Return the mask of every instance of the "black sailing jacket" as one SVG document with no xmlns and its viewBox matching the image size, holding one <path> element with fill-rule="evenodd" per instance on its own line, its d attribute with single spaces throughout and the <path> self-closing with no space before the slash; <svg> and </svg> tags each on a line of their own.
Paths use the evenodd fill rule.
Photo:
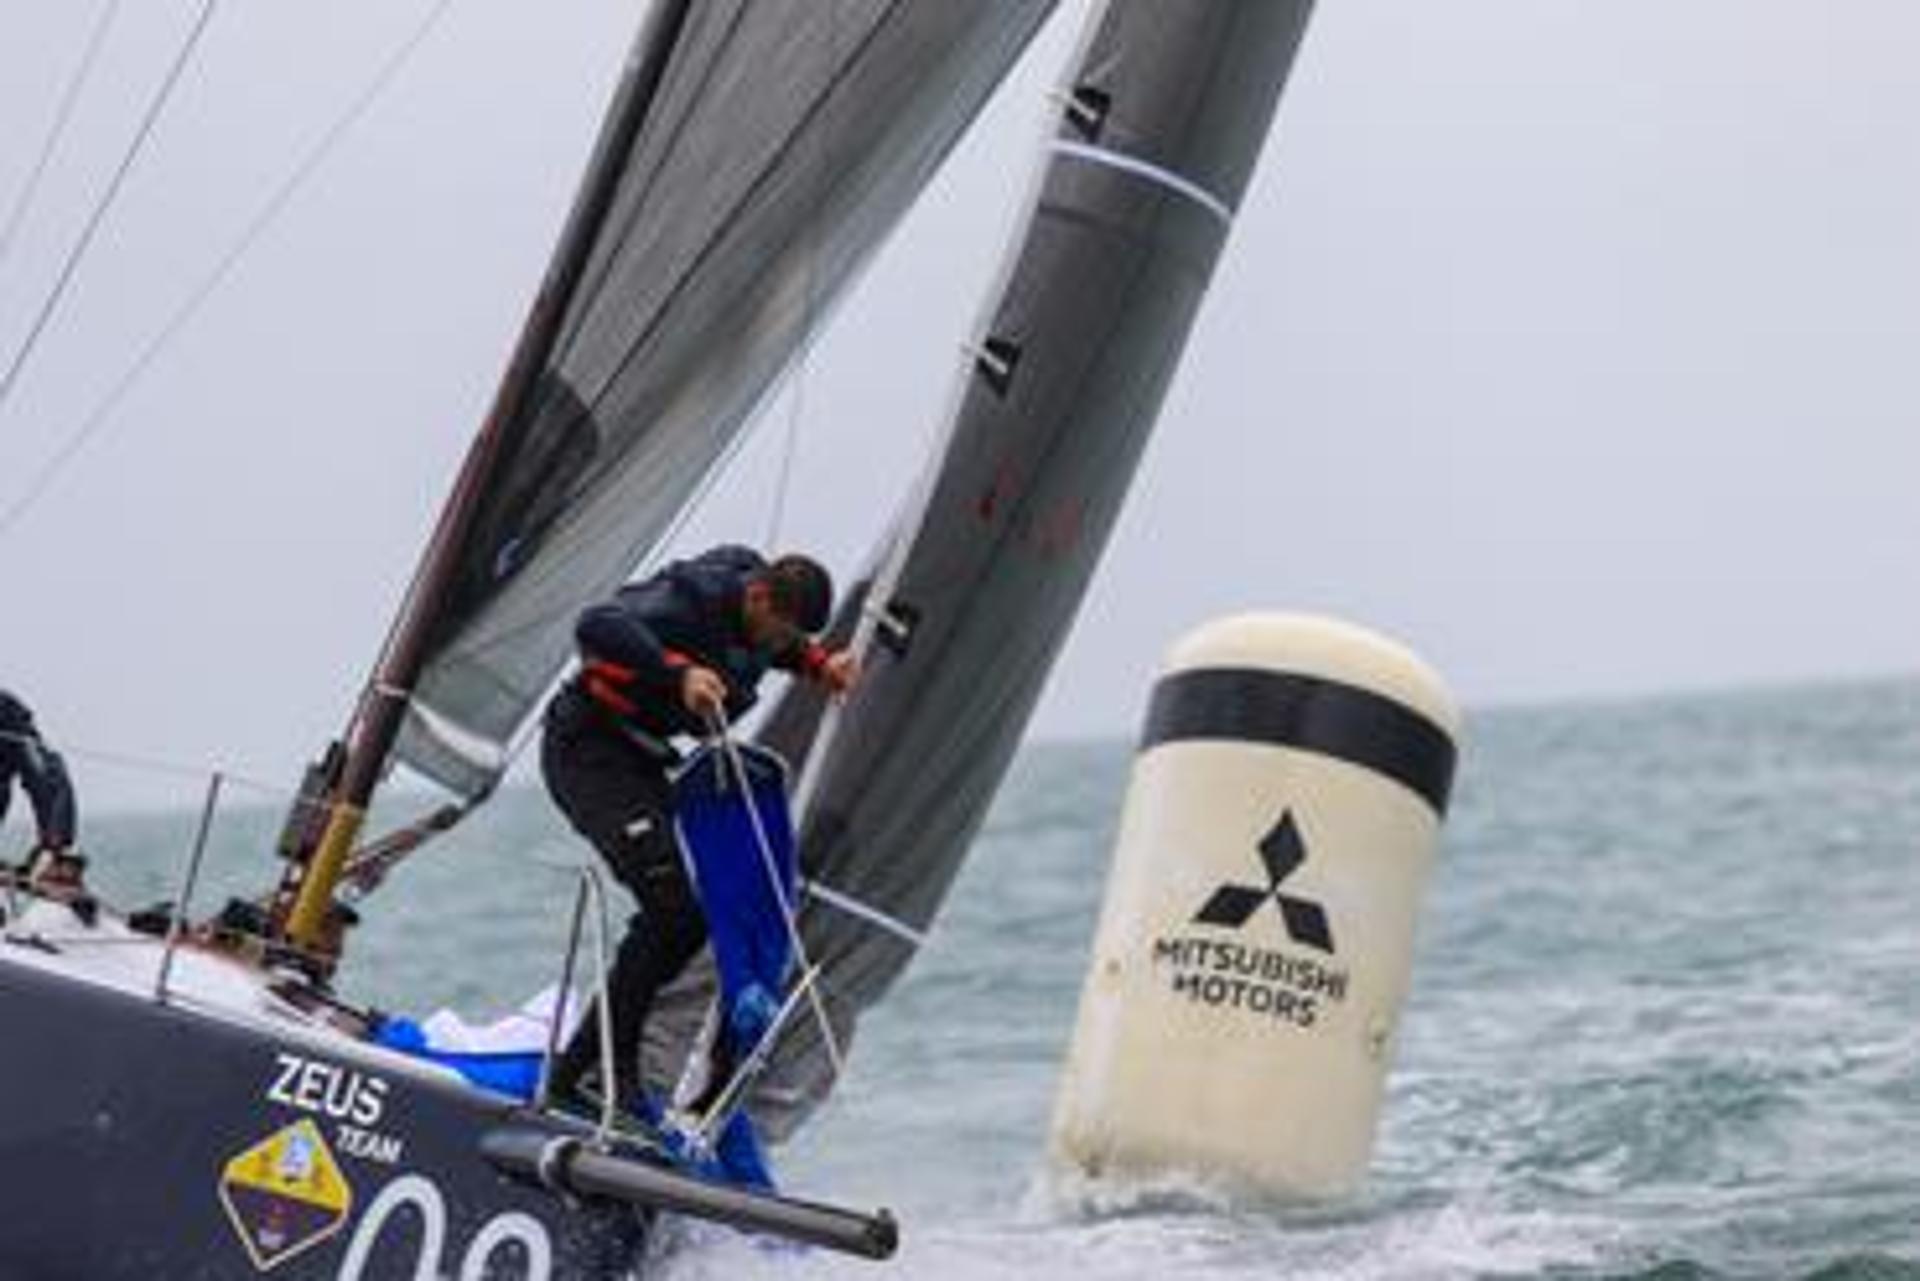
<svg viewBox="0 0 1920 1281">
<path fill-rule="evenodd" d="M 705 729 L 680 701 L 681 679 L 688 666 L 696 664 L 717 671 L 728 683 L 727 716 L 732 722 L 754 706 L 759 682 L 769 669 L 802 670 L 815 655 L 804 644 L 776 654 L 754 646 L 747 638 L 741 616 L 747 582 L 767 565 L 762 556 L 747 547 L 727 545 L 669 565 L 651 578 L 620 588 L 610 601 L 586 609 L 579 618 L 575 634 L 584 665 L 575 685 L 602 708 L 629 727 L 662 741 L 678 734 L 698 735 Z"/>
</svg>

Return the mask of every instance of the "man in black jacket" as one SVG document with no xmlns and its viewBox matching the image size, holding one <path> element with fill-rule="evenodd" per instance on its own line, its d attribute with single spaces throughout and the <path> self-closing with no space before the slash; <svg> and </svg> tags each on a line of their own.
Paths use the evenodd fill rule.
<svg viewBox="0 0 1920 1281">
<path fill-rule="evenodd" d="M 28 866 L 35 874 L 49 869 L 53 864 L 70 865 L 78 861 L 71 851 L 77 824 L 75 795 L 62 758 L 42 741 L 29 708 L 5 690 L 0 688 L 0 822 L 4 822 L 16 778 L 30 799 L 37 823 L 38 843 Z"/>
<path fill-rule="evenodd" d="M 808 637 L 824 628 L 832 615 L 832 583 L 825 570 L 805 556 L 785 555 L 770 563 L 746 547 L 722 546 L 619 590 L 611 600 L 585 610 L 575 628 L 582 666 L 547 706 L 541 769 L 550 792 L 575 829 L 591 842 L 638 903 L 607 980 L 614 1044 L 614 1082 L 603 1082 L 623 1104 L 633 1102 L 641 1085 L 639 1053 L 647 1013 L 658 990 L 682 971 L 706 941 L 707 925 L 683 866 L 674 837 L 669 769 L 678 759 L 672 739 L 706 733 L 723 713 L 729 724 L 753 706 L 759 681 L 771 667 L 843 692 L 858 678 L 853 654 L 828 650 Z M 580 1081 L 601 1061 L 597 1019 L 587 1017 L 555 1064 L 550 1087 L 556 1099 L 577 1098 Z"/>
</svg>

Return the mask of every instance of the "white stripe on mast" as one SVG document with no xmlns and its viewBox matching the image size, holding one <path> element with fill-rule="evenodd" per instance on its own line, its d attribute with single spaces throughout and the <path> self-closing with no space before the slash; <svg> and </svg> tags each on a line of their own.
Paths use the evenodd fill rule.
<svg viewBox="0 0 1920 1281">
<path fill-rule="evenodd" d="M 1227 203 L 1191 179 L 1146 160 L 1109 149 L 1057 138 L 1049 144 L 1049 150 L 1056 154 L 1105 166 L 1143 178 L 1178 194 L 1201 206 L 1225 224 L 1231 224 L 1235 213 Z"/>
<path fill-rule="evenodd" d="M 802 883 L 802 890 L 811 896 L 856 918 L 876 926 L 916 947 L 924 946 L 927 937 L 924 931 L 918 930 L 895 917 L 817 881 L 809 879 Z"/>
</svg>

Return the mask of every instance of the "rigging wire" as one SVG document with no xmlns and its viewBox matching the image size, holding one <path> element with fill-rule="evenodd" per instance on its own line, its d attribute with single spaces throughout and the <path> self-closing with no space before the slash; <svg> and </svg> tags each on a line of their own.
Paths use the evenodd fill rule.
<svg viewBox="0 0 1920 1281">
<path fill-rule="evenodd" d="M 70 285 L 91 244 L 190 63 L 217 8 L 219 0 L 204 0 L 199 16 L 181 46 L 160 87 L 148 105 L 137 130 L 79 236 L 69 252 L 54 285 L 43 302 L 20 347 L 0 383 L 0 412 L 3 412 L 20 375 Z"/>
<path fill-rule="evenodd" d="M 80 62 L 64 89 L 53 123 L 24 184 L 13 205 L 4 228 L 0 230 L 0 265 L 4 262 L 70 122 L 85 85 L 90 78 L 107 35 L 124 0 L 109 0 L 97 19 L 90 33 Z"/>
<path fill-rule="evenodd" d="M 217 774 L 230 783 L 271 798 L 292 798 L 295 794 L 283 784 L 235 772 L 215 762 L 197 761 L 132 753 L 61 740 L 52 745 L 63 757 L 122 770 L 135 775 L 196 781 L 202 783 Z M 0 731 L 0 738 L 14 738 L 26 742 L 25 736 Z"/>
<path fill-rule="evenodd" d="M 804 409 L 810 342 L 803 340 L 791 378 L 786 428 L 771 501 L 771 507 L 763 547 L 770 552 L 778 546 L 791 484 Z M 805 315 L 804 326 L 812 326 L 816 249 L 809 251 L 805 287 L 807 298 L 803 305 Z"/>
<path fill-rule="evenodd" d="M 21 496 L 0 515 L 0 539 L 33 507 L 71 461 L 79 454 L 177 336 L 191 322 L 354 126 L 363 118 L 408 63 L 457 0 L 439 0 L 302 159 L 300 163 L 249 222 L 234 244 L 201 282 L 174 311 L 128 369 L 79 424 L 59 451 L 36 473 Z"/>
<path fill-rule="evenodd" d="M 764 547 L 771 553 L 779 544 L 805 410 L 805 391 L 819 311 L 819 260 L 823 229 L 816 223 L 810 231 L 804 257 L 801 338 L 792 374 L 786 429 L 772 500 Z M 826 80 L 830 81 L 838 62 L 840 38 L 840 0 L 829 0 L 825 46 Z M 832 114 L 824 114 L 813 150 L 817 184 L 824 187 L 831 159 Z"/>
</svg>

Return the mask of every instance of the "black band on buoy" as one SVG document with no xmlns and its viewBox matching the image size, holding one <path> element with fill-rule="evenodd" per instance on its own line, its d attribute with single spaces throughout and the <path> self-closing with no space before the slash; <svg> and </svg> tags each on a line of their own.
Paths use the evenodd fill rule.
<svg viewBox="0 0 1920 1281">
<path fill-rule="evenodd" d="M 1393 700 L 1363 688 L 1306 675 L 1251 668 L 1204 668 L 1176 672 L 1158 681 L 1152 696 L 1140 751 L 1166 743 L 1197 740 L 1243 741 L 1293 748 L 1329 756 L 1377 772 L 1412 789 L 1441 817 L 1445 813 L 1457 752 L 1451 736 L 1426 716 Z"/>
</svg>

